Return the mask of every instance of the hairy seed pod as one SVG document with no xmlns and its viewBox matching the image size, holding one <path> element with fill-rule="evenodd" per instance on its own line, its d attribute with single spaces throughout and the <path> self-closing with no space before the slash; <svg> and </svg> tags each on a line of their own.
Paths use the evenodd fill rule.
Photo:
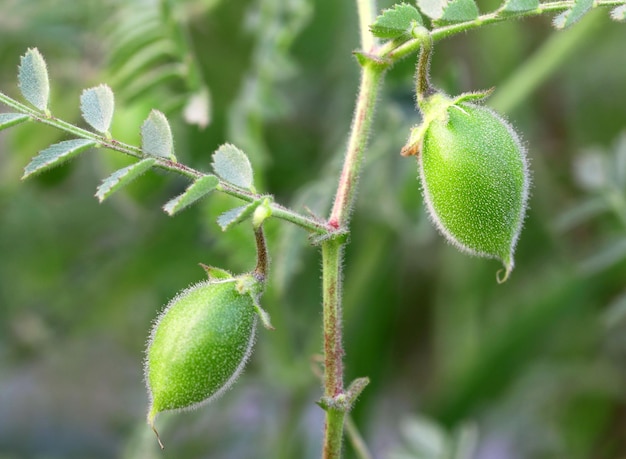
<svg viewBox="0 0 626 459">
<path fill-rule="evenodd" d="M 194 408 L 217 397 L 229 388 L 241 372 L 251 352 L 254 342 L 257 317 L 253 296 L 248 288 L 253 279 L 251 275 L 245 277 L 205 281 L 192 286 L 182 292 L 171 301 L 155 323 L 149 340 L 145 365 L 145 375 L 151 402 L 148 417 L 149 424 L 153 427 L 155 415 L 164 411 Z"/>
<path fill-rule="evenodd" d="M 511 126 L 492 110 L 483 106 L 465 102 L 462 95 L 454 101 L 437 94 L 422 108 L 427 125 L 421 130 L 421 152 L 419 158 L 419 166 L 424 198 L 431 217 L 439 231 L 453 244 L 463 251 L 476 255 L 500 259 L 505 267 L 505 274 L 497 278 L 501 282 L 507 279 L 514 265 L 513 254 L 521 229 L 527 205 L 529 182 L 529 175 L 525 151 L 518 136 Z"/>
</svg>

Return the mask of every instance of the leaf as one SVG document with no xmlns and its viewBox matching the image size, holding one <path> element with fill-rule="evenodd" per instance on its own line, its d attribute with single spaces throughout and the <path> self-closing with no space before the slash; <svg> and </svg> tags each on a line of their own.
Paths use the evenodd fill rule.
<svg viewBox="0 0 626 459">
<path fill-rule="evenodd" d="M 422 13 L 432 19 L 440 19 L 443 13 L 443 9 L 446 4 L 446 0 L 417 0 L 417 4 Z"/>
<path fill-rule="evenodd" d="M 46 111 L 48 107 L 49 97 L 49 84 L 47 68 L 44 58 L 36 48 L 29 48 L 25 55 L 21 57 L 21 61 L 18 72 L 19 89 L 26 100 L 41 111 Z"/>
<path fill-rule="evenodd" d="M 223 144 L 213 155 L 213 168 L 216 174 L 226 181 L 232 184 L 245 189 L 253 190 L 253 172 L 251 164 L 246 154 L 232 144 Z"/>
<path fill-rule="evenodd" d="M 143 160 L 122 169 L 116 171 L 103 181 L 101 185 L 99 186 L 95 195 L 98 199 L 101 203 L 112 194 L 127 185 L 148 170 L 156 163 L 156 159 L 152 158 L 147 158 Z"/>
<path fill-rule="evenodd" d="M 84 90 L 81 96 L 81 109 L 82 115 L 86 122 L 99 132 L 104 134 L 109 132 L 114 110 L 114 95 L 110 87 L 104 84 L 96 87 Z"/>
<path fill-rule="evenodd" d="M 218 217 L 217 222 L 223 231 L 225 231 L 229 229 L 233 226 L 242 222 L 251 216 L 256 208 L 261 204 L 261 201 L 255 201 L 249 204 L 231 209 L 225 212 Z"/>
<path fill-rule="evenodd" d="M 553 26 L 558 29 L 564 29 L 578 22 L 593 6 L 594 0 L 575 0 L 573 7 L 557 16 L 553 19 Z"/>
<path fill-rule="evenodd" d="M 2 130 L 19 124 L 29 119 L 28 115 L 12 113 L 2 113 L 0 116 L 0 130 Z"/>
<path fill-rule="evenodd" d="M 443 14 L 441 20 L 449 22 L 460 22 L 472 20 L 478 18 L 479 12 L 476 3 L 472 0 L 453 0 L 447 4 L 443 11 Z"/>
<path fill-rule="evenodd" d="M 370 27 L 372 34 L 380 38 L 392 39 L 400 36 L 409 31 L 414 22 L 423 25 L 423 20 L 417 9 L 410 5 L 405 3 L 401 3 L 393 6 L 393 8 L 384 10 L 381 15 L 378 16 L 375 21 Z"/>
<path fill-rule="evenodd" d="M 610 16 L 613 20 L 618 21 L 626 21 L 626 4 L 619 6 L 611 11 Z"/>
<path fill-rule="evenodd" d="M 152 110 L 150 114 L 141 127 L 142 143 L 142 150 L 147 154 L 169 159 L 176 161 L 173 145 L 173 140 L 170 126 L 164 114 L 157 110 Z"/>
<path fill-rule="evenodd" d="M 423 13 L 435 21 L 458 22 L 466 21 L 475 19 L 479 14 L 478 9 L 474 0 L 454 0 L 450 1 L 444 0 L 418 0 L 417 2 L 420 9 Z"/>
<path fill-rule="evenodd" d="M 192 204 L 216 188 L 219 183 L 219 179 L 213 175 L 206 175 L 196 180 L 181 194 L 166 203 L 163 207 L 164 211 L 171 216 Z"/>
<path fill-rule="evenodd" d="M 502 5 L 501 11 L 513 13 L 517 13 L 535 10 L 539 7 L 539 0 L 507 0 L 503 6 Z"/>
<path fill-rule="evenodd" d="M 55 144 L 43 150 L 26 166 L 22 179 L 24 179 L 32 175 L 59 165 L 89 148 L 98 144 L 95 141 L 86 139 L 74 139 Z"/>
</svg>

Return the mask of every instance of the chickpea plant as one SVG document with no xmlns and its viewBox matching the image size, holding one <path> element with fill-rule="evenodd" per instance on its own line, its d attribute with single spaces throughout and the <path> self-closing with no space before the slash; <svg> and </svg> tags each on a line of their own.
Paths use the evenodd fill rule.
<svg viewBox="0 0 626 459">
<path fill-rule="evenodd" d="M 479 91 L 450 96 L 430 86 L 429 69 L 432 48 L 439 40 L 493 23 L 548 13 L 557 14 L 552 24 L 558 29 L 569 28 L 595 7 L 612 6 L 611 17 L 618 22 L 626 20 L 625 0 L 566 0 L 541 3 L 537 0 L 508 0 L 496 10 L 482 15 L 473 0 L 417 0 L 417 5 L 402 2 L 376 16 L 374 1 L 356 0 L 360 20 L 361 48 L 354 53 L 361 68 L 361 82 L 343 166 L 330 215 L 322 220 L 286 208 L 255 188 L 252 166 L 245 153 L 232 144 L 221 145 L 213 154 L 212 173 L 202 172 L 177 161 L 169 122 L 159 110 L 153 110 L 140 128 L 143 143 L 138 147 L 115 140 L 109 130 L 114 114 L 114 94 L 106 84 L 84 90 L 79 98 L 83 117 L 91 131 L 56 118 L 50 108 L 48 71 L 43 57 L 37 49 L 29 49 L 21 58 L 18 74 L 19 88 L 27 105 L 0 92 L 0 101 L 13 111 L 0 114 L 0 130 L 29 121 L 50 125 L 74 137 L 44 149 L 25 167 L 23 179 L 43 172 L 92 149 L 108 149 L 134 157 L 137 161 L 105 178 L 95 191 L 100 203 L 152 168 L 180 174 L 190 180 L 189 188 L 163 205 L 163 211 L 172 216 L 215 191 L 241 199 L 242 205 L 223 213 L 217 223 L 225 231 L 237 224 L 251 225 L 257 244 L 257 265 L 252 272 L 234 275 L 220 268 L 204 266 L 209 279 L 185 289 L 169 302 L 152 329 L 145 359 L 145 377 L 149 396 L 148 421 L 156 434 L 155 419 L 161 411 L 188 409 L 209 401 L 226 391 L 244 368 L 254 345 L 259 318 L 266 329 L 272 329 L 269 316 L 259 305 L 265 284 L 270 276 L 263 226 L 266 219 L 275 217 L 308 230 L 312 243 L 322 247 L 324 354 L 323 395 L 318 403 L 326 413 L 323 455 L 325 459 L 341 457 L 345 418 L 369 379 L 360 377 L 346 387 L 344 383 L 341 311 L 343 251 L 350 229 L 350 218 L 378 93 L 385 73 L 395 62 L 419 53 L 416 76 L 416 97 L 423 121 L 410 132 L 402 155 L 416 157 L 424 202 L 437 229 L 451 243 L 466 253 L 498 259 L 505 268 L 496 275 L 499 283 L 509 278 L 514 267 L 514 250 L 522 228 L 528 200 L 530 175 L 524 146 L 514 128 L 498 114 L 480 103 L 491 91 Z"/>
</svg>

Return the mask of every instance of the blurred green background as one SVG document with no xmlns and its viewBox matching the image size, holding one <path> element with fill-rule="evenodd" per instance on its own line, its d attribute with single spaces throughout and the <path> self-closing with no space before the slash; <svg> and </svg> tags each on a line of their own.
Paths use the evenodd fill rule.
<svg viewBox="0 0 626 459">
<path fill-rule="evenodd" d="M 518 247 L 516 269 L 507 284 L 496 284 L 497 261 L 466 257 L 447 245 L 431 226 L 422 205 L 415 161 L 398 156 L 411 126 L 419 122 L 412 92 L 413 57 L 389 71 L 380 97 L 346 255 L 345 334 L 347 380 L 366 375 L 372 379 L 352 415 L 376 459 L 427 459 L 626 458 L 626 26 L 608 20 L 608 11 L 595 11 L 571 30 L 555 33 L 546 17 L 489 26 L 437 44 L 432 69 L 434 83 L 449 93 L 497 87 L 489 103 L 502 111 L 524 137 L 534 174 L 530 209 Z M 54 129 L 30 123 L 0 133 L 0 459 L 144 458 L 319 458 L 323 411 L 313 403 L 322 395 L 313 362 L 321 349 L 319 253 L 308 245 L 305 232 L 282 222 L 268 222 L 269 244 L 273 261 L 270 285 L 263 302 L 278 330 L 260 331 L 253 359 L 235 387 L 218 401 L 199 410 L 160 418 L 157 422 L 167 449 L 161 453 L 144 419 L 147 406 L 142 366 L 145 341 L 154 316 L 175 293 L 204 277 L 198 261 L 239 272 L 252 269 L 255 259 L 251 232 L 245 224 L 223 234 L 214 220 L 237 201 L 217 194 L 172 219 L 159 208 L 187 185 L 178 177 L 150 173 L 100 206 L 93 195 L 100 180 L 129 161 L 110 151 L 89 152 L 76 161 L 22 183 L 22 169 L 36 152 L 67 137 Z M 49 63 L 53 114 L 78 124 L 80 90 L 107 81 L 116 93 L 115 138 L 138 144 L 140 126 L 152 107 L 166 112 L 174 128 L 178 159 L 201 170 L 210 170 L 210 154 L 226 140 L 246 150 L 254 165 L 258 188 L 300 211 L 328 212 L 349 127 L 358 83 L 358 66 L 350 53 L 359 46 L 355 3 L 317 0 L 207 0 L 133 1 L 1 0 L 0 5 L 0 89 L 17 98 L 16 68 L 27 47 L 38 47 Z M 478 2 L 482 12 L 498 7 L 498 3 Z M 346 458 L 357 457 L 349 443 Z"/>
</svg>

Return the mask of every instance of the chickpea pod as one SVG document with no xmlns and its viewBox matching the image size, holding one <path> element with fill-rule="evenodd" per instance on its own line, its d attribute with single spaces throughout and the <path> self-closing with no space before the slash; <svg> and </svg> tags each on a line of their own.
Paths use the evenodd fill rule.
<svg viewBox="0 0 626 459">
<path fill-rule="evenodd" d="M 453 99 L 436 92 L 419 105 L 424 119 L 423 124 L 414 129 L 407 145 L 403 150 L 404 155 L 418 154 L 419 171 L 424 199 L 431 218 L 435 225 L 448 241 L 463 251 L 475 255 L 499 259 L 504 264 L 504 275 L 498 274 L 498 282 L 505 282 L 514 267 L 514 251 L 522 227 L 528 199 L 529 175 L 525 151 L 517 134 L 509 124 L 491 109 L 467 101 L 482 97 L 482 94 L 466 94 Z"/>
<path fill-rule="evenodd" d="M 193 285 L 172 299 L 156 321 L 150 335 L 145 363 L 145 376 L 150 398 L 148 421 L 154 431 L 154 421 L 157 414 L 164 411 L 192 409 L 217 397 L 229 389 L 242 371 L 254 346 L 258 307 L 256 299 L 261 287 L 252 274 L 233 278 L 213 279 Z"/>
</svg>

